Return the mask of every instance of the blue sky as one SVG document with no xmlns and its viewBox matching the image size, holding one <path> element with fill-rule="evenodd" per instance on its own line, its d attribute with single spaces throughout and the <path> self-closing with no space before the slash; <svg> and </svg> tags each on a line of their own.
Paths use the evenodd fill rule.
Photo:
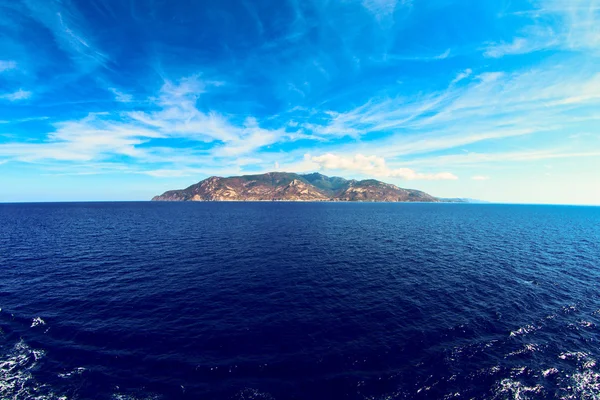
<svg viewBox="0 0 600 400">
<path fill-rule="evenodd" d="M 172 0 L 0 0 L 0 201 L 145 200 L 168 189 L 185 187 L 211 175 L 224 176 L 272 171 L 313 172 L 356 178 L 370 177 L 446 197 L 469 197 L 502 202 L 600 204 L 600 0 L 342 0 L 212 1 Z"/>
</svg>

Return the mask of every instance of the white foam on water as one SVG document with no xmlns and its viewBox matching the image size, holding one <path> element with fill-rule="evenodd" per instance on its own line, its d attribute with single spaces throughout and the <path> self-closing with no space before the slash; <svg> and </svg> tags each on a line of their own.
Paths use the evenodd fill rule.
<svg viewBox="0 0 600 400">
<path fill-rule="evenodd" d="M 424 391 L 425 392 L 429 391 L 430 390 L 436 385 L 440 382 L 438 382 L 436 381 L 434 384 L 427 386 L 422 387 L 417 390 L 417 394 L 419 394 Z"/>
<path fill-rule="evenodd" d="M 591 322 L 583 320 L 582 320 L 578 322 L 580 326 L 588 328 L 595 327 L 595 324 Z"/>
<path fill-rule="evenodd" d="M 506 399 L 523 400 L 532 398 L 532 396 L 543 394 L 543 386 L 539 385 L 531 386 L 527 386 L 521 382 L 507 378 L 497 383 L 494 393 L 494 399 Z"/>
<path fill-rule="evenodd" d="M 494 346 L 500 342 L 497 338 L 486 342 L 481 342 L 453 347 L 451 352 L 450 352 L 445 355 L 445 359 L 450 362 L 456 362 L 458 358 L 463 356 L 467 353 L 475 354 L 476 353 L 481 353 Z"/>
<path fill-rule="evenodd" d="M 516 367 L 511 369 L 511 376 L 514 377 L 519 376 L 524 374 L 527 369 L 527 367 L 523 366 L 521 367 Z"/>
<path fill-rule="evenodd" d="M 467 378 L 474 380 L 478 379 L 479 377 L 486 376 L 492 376 L 497 374 L 501 372 L 502 368 L 498 365 L 497 366 L 493 366 L 489 368 L 483 368 L 476 371 L 472 372 L 467 375 Z M 457 375 L 452 375 L 447 381 L 449 382 L 454 381 L 457 379 Z"/>
<path fill-rule="evenodd" d="M 111 396 L 111 399 L 116 400 L 158 400 L 160 397 L 157 395 L 146 395 L 142 397 L 140 397 L 128 394 L 124 394 L 116 393 Z"/>
<path fill-rule="evenodd" d="M 487 372 L 489 375 L 493 375 L 499 373 L 501 371 L 501 367 L 498 365 L 496 366 L 494 366 L 488 369 Z"/>
<path fill-rule="evenodd" d="M 258 391 L 257 389 L 250 388 L 246 388 L 236 394 L 233 398 L 236 400 L 275 400 L 270 394 Z"/>
<path fill-rule="evenodd" d="M 561 391 L 565 394 L 560 399 L 582 399 L 586 400 L 590 399 L 600 399 L 600 373 L 594 369 L 597 365 L 597 361 L 584 352 L 564 352 L 559 355 L 560 360 L 575 361 L 578 365 L 577 370 L 571 374 L 566 374 L 565 379 L 562 383 Z"/>
<path fill-rule="evenodd" d="M 37 317 L 33 318 L 31 326 L 32 328 L 34 327 L 46 325 L 46 322 L 40 317 Z"/>
<path fill-rule="evenodd" d="M 63 400 L 67 397 L 55 395 L 47 386 L 43 385 L 36 381 L 31 372 L 38 364 L 45 354 L 42 350 L 33 349 L 21 339 L 7 354 L 0 355 L 0 398 L 5 399 L 58 400 Z"/>
<path fill-rule="evenodd" d="M 590 369 L 596 366 L 596 360 L 591 359 L 586 361 L 585 362 L 582 367 L 585 369 Z"/>
<path fill-rule="evenodd" d="M 456 393 L 452 393 L 445 395 L 443 399 L 446 400 L 454 398 L 460 398 L 461 396 L 460 392 L 454 392 Z"/>
<path fill-rule="evenodd" d="M 546 378 L 549 376 L 557 374 L 559 372 L 558 369 L 554 368 L 550 368 L 542 371 L 542 375 Z"/>
<path fill-rule="evenodd" d="M 75 368 L 73 371 L 65 373 L 58 374 L 57 376 L 64 379 L 69 378 L 75 376 L 82 375 L 86 370 L 86 368 L 82 367 L 77 367 L 79 368 Z"/>
<path fill-rule="evenodd" d="M 570 305 L 566 306 L 563 306 L 561 310 L 562 310 L 563 313 L 568 314 L 578 311 L 575 305 Z"/>
<path fill-rule="evenodd" d="M 527 325 L 523 327 L 522 327 L 515 331 L 511 331 L 509 337 L 514 337 L 528 334 L 529 333 L 533 332 L 538 329 L 540 328 L 532 325 Z"/>
<path fill-rule="evenodd" d="M 588 354 L 584 352 L 562 352 L 558 357 L 563 360 L 575 360 L 579 361 L 586 360 L 590 357 L 589 356 Z"/>
<path fill-rule="evenodd" d="M 567 399 L 600 399 L 600 373 L 599 373 L 589 369 L 582 372 L 575 373 L 571 377 L 572 385 L 566 391 L 571 395 Z"/>
<path fill-rule="evenodd" d="M 531 344 L 525 344 L 522 348 L 507 354 L 504 358 L 512 356 L 525 354 L 537 352 L 539 349 L 538 345 L 529 343 Z"/>
</svg>

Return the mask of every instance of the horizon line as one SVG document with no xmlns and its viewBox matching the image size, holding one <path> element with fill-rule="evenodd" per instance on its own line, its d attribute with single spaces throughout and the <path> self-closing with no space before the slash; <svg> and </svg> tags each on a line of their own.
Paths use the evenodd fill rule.
<svg viewBox="0 0 600 400">
<path fill-rule="evenodd" d="M 465 202 L 461 203 L 451 202 L 427 202 L 407 201 L 403 202 L 369 201 L 308 201 L 286 200 L 238 200 L 230 201 L 226 200 L 208 201 L 175 201 L 157 202 L 150 200 L 65 200 L 63 201 L 0 201 L 0 205 L 48 204 L 70 204 L 93 203 L 144 203 L 163 204 L 167 203 L 171 204 L 188 203 L 283 203 L 357 203 L 380 204 L 421 204 L 444 205 L 513 205 L 546 206 L 588 207 L 600 207 L 600 204 L 583 204 L 561 203 L 529 203 L 507 202 L 500 202 L 481 200 L 477 200 L 477 202 Z"/>
</svg>

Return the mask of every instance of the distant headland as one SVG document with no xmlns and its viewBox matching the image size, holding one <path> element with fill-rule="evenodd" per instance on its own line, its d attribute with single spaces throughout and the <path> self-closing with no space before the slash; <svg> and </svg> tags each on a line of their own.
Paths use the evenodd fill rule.
<svg viewBox="0 0 600 400">
<path fill-rule="evenodd" d="M 448 199 L 438 198 L 418 190 L 400 188 L 394 185 L 372 179 L 364 180 L 350 180 L 339 177 L 329 177 L 319 173 L 303 174 L 280 172 L 271 172 L 258 175 L 235 176 L 226 178 L 214 176 L 201 181 L 185 189 L 168 191 L 159 196 L 155 196 L 151 201 L 351 201 L 374 202 L 469 202 L 463 199 Z"/>
</svg>

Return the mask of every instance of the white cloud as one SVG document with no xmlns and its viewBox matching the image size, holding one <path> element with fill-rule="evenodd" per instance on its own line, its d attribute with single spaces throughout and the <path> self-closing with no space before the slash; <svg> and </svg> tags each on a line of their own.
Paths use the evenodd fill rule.
<svg viewBox="0 0 600 400">
<path fill-rule="evenodd" d="M 379 19 L 385 17 L 392 15 L 395 11 L 398 0 L 362 0 L 362 5 L 375 16 Z"/>
<path fill-rule="evenodd" d="M 511 43 L 492 43 L 485 49 L 484 56 L 491 58 L 500 58 L 509 55 L 525 54 L 540 50 L 549 47 L 551 42 L 538 42 L 519 37 L 514 39 Z"/>
<path fill-rule="evenodd" d="M 357 154 L 353 156 L 340 156 L 329 153 L 319 156 L 314 156 L 306 155 L 305 159 L 317 164 L 319 168 L 326 170 L 340 170 L 353 172 L 371 176 L 396 177 L 407 180 L 455 180 L 459 178 L 448 172 L 436 173 L 430 174 L 424 173 L 420 173 L 408 168 L 398 168 L 394 169 L 387 166 L 384 158 L 376 156 L 365 156 L 361 154 Z"/>
<path fill-rule="evenodd" d="M 221 146 L 215 148 L 213 155 L 221 157 L 233 157 L 249 153 L 257 149 L 277 142 L 285 137 L 287 133 L 282 129 L 273 130 L 261 128 L 255 118 L 249 117 L 240 125 L 233 124 L 223 116 L 214 112 L 205 113 L 197 108 L 196 103 L 198 98 L 207 88 L 207 83 L 200 80 L 198 76 L 181 79 L 180 83 L 166 82 L 155 101 L 162 108 L 153 112 L 141 112 L 137 111 L 127 114 L 135 121 L 163 132 L 166 136 L 187 138 L 193 140 L 208 142 L 222 142 Z"/>
<path fill-rule="evenodd" d="M 17 65 L 18 64 L 14 61 L 10 60 L 0 60 L 0 73 L 6 71 L 14 69 L 16 69 Z"/>
<path fill-rule="evenodd" d="M 12 102 L 16 101 L 23 100 L 30 98 L 32 94 L 30 91 L 25 91 L 21 89 L 17 91 L 12 93 L 8 93 L 1 95 L 0 94 L 0 99 L 4 99 L 8 100 Z"/>
<path fill-rule="evenodd" d="M 459 73 L 456 77 L 451 83 L 451 85 L 455 84 L 467 78 L 472 75 L 472 70 L 470 69 L 465 69 L 463 72 Z"/>
<path fill-rule="evenodd" d="M 450 58 L 452 55 L 452 49 L 447 49 L 441 53 L 435 54 L 436 53 L 431 54 L 409 55 L 403 54 L 385 53 L 382 60 L 379 60 L 384 62 L 391 61 L 419 61 L 423 62 L 428 61 L 444 60 Z M 397 83 L 402 83 L 402 81 L 397 81 Z"/>
<path fill-rule="evenodd" d="M 0 124 L 21 123 L 33 121 L 38 121 L 47 120 L 50 118 L 47 116 L 41 116 L 37 117 L 33 117 L 21 118 L 9 120 L 0 120 Z"/>
<path fill-rule="evenodd" d="M 484 53 L 486 57 L 498 58 L 508 55 L 524 54 L 547 49 L 560 49 L 573 51 L 598 52 L 600 45 L 600 8 L 595 0 L 537 0 L 533 2 L 536 7 L 533 11 L 514 13 L 512 14 L 531 19 L 529 24 L 511 42 L 491 43 L 486 47 Z"/>
<path fill-rule="evenodd" d="M 109 56 L 95 46 L 91 36 L 87 34 L 89 25 L 84 16 L 78 10 L 74 4 L 64 5 L 60 2 L 48 1 L 42 2 L 31 0 L 24 0 L 23 2 L 28 12 L 28 17 L 38 21 L 49 31 L 57 45 L 79 66 L 82 72 L 87 73 L 97 67 L 106 65 L 109 60 Z"/>
<path fill-rule="evenodd" d="M 238 130 L 239 137 L 231 141 L 224 146 L 218 149 L 213 153 L 217 156 L 226 156 L 228 157 L 237 156 L 249 153 L 257 149 L 277 142 L 284 134 L 284 130 L 275 131 L 264 129 L 257 126 L 251 127 L 246 127 Z"/>
<path fill-rule="evenodd" d="M 598 119 L 596 110 L 600 105 L 600 74 L 593 68 L 582 65 L 576 61 L 561 65 L 551 64 L 514 73 L 488 72 L 477 75 L 465 85 L 455 85 L 451 82 L 446 90 L 413 97 L 375 98 L 353 109 L 343 112 L 330 111 L 320 114 L 321 124 L 302 124 L 304 129 L 320 138 L 347 136 L 358 138 L 374 132 L 387 132 L 386 137 L 376 141 L 352 143 L 336 147 L 334 151 L 346 153 L 376 154 L 385 157 L 395 157 L 412 154 L 421 154 L 464 146 L 483 141 L 500 140 L 518 136 L 557 132 L 561 130 L 579 131 L 589 128 L 589 124 Z M 457 77 L 463 79 L 474 74 L 467 70 Z M 577 115 L 573 115 L 573 109 L 578 109 Z M 575 69 L 579 70 L 577 74 L 570 73 Z"/>
<path fill-rule="evenodd" d="M 490 179 L 491 178 L 487 176 L 477 175 L 470 178 L 473 180 L 478 181 L 485 181 Z"/>
<path fill-rule="evenodd" d="M 133 96 L 129 94 L 124 93 L 120 91 L 115 88 L 109 88 L 109 89 L 115 96 L 115 100 L 119 102 L 128 103 L 132 101 L 133 100 Z"/>
<path fill-rule="evenodd" d="M 167 81 L 160 90 L 158 97 L 152 99 L 158 110 L 148 112 L 134 111 L 127 113 L 130 118 L 141 124 L 160 131 L 170 136 L 185 137 L 195 140 L 210 142 L 216 140 L 224 142 L 229 142 L 236 139 L 235 128 L 222 116 L 213 112 L 205 113 L 200 111 L 196 106 L 197 99 L 206 89 L 206 84 L 197 77 L 197 76 L 182 79 L 179 83 Z"/>
<path fill-rule="evenodd" d="M 147 175 L 158 178 L 170 178 L 179 177 L 196 176 L 200 174 L 203 174 L 203 170 L 197 169 L 193 169 L 186 168 L 182 169 L 164 169 L 141 171 L 140 174 Z"/>
<path fill-rule="evenodd" d="M 451 52 L 451 49 L 447 49 L 445 52 L 439 55 L 434 57 L 436 59 L 441 60 L 446 59 L 450 56 Z"/>
<path fill-rule="evenodd" d="M 33 162 L 41 160 L 80 161 L 105 160 L 114 156 L 124 156 L 134 158 L 140 163 L 158 162 L 179 163 L 186 165 L 197 165 L 201 162 L 208 163 L 216 163 L 215 158 L 244 160 L 242 156 L 253 152 L 257 149 L 285 139 L 288 135 L 283 129 L 273 130 L 261 128 L 256 118 L 248 117 L 241 123 L 233 123 L 223 116 L 214 112 L 203 112 L 196 107 L 196 100 L 207 88 L 221 83 L 201 81 L 197 75 L 174 82 L 167 81 L 161 88 L 157 96 L 149 99 L 150 104 L 155 107 L 153 111 L 110 112 L 92 113 L 85 118 L 54 123 L 54 131 L 49 133 L 42 142 L 17 142 L 0 144 L 0 156 L 10 157 L 25 162 Z M 187 149 L 171 149 L 140 145 L 159 138 L 179 138 L 188 140 L 192 143 L 197 142 L 211 143 L 211 147 L 202 151 L 196 151 L 193 144 L 187 146 Z M 8 99 L 13 100 L 27 97 L 23 91 L 13 96 L 3 96 Z M 224 159 L 218 163 L 227 163 Z"/>
<path fill-rule="evenodd" d="M 328 153 L 320 156 L 313 156 L 309 158 L 323 169 L 338 170 L 346 170 L 359 171 L 363 173 L 375 175 L 381 175 L 387 172 L 384 159 L 376 156 L 365 156 L 361 154 L 358 154 L 352 157 L 344 157 Z"/>
<path fill-rule="evenodd" d="M 489 153 L 482 153 L 470 152 L 466 154 L 454 154 L 450 155 L 421 158 L 410 162 L 414 165 L 433 166 L 459 166 L 480 165 L 493 163 L 520 162 L 531 162 L 543 160 L 576 158 L 600 158 L 600 151 L 583 151 L 575 152 L 564 149 L 551 149 L 547 150 L 539 150 L 515 152 Z"/>
</svg>

